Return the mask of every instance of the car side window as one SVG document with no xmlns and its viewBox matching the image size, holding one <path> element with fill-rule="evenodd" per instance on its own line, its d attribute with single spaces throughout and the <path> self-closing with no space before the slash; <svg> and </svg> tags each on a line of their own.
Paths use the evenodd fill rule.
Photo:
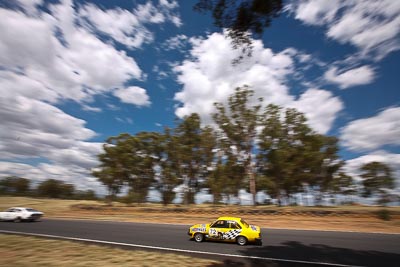
<svg viewBox="0 0 400 267">
<path fill-rule="evenodd" d="M 229 224 L 229 228 L 234 229 L 241 229 L 240 225 L 236 222 L 230 222 Z"/>
<path fill-rule="evenodd" d="M 210 227 L 215 228 L 227 228 L 228 226 L 227 222 L 223 220 L 218 220 L 220 221 L 217 221 Z"/>
<path fill-rule="evenodd" d="M 11 209 L 7 209 L 6 212 L 14 212 L 14 209 L 10 208 Z"/>
</svg>

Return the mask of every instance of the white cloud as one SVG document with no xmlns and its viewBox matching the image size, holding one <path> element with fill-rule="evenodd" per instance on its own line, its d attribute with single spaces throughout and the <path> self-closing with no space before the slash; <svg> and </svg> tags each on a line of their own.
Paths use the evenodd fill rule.
<svg viewBox="0 0 400 267">
<path fill-rule="evenodd" d="M 180 19 L 176 12 L 178 5 L 176 1 L 161 1 L 159 5 L 145 4 L 131 11 L 119 9 L 102 10 L 94 5 L 76 5 L 70 0 L 64 0 L 54 3 L 46 3 L 46 9 L 37 8 L 44 2 L 40 0 L 18 0 L 17 4 L 21 5 L 19 10 L 0 8 L 0 122 L 0 175 L 16 175 L 35 180 L 41 180 L 51 178 L 58 179 L 88 188 L 100 185 L 90 174 L 90 169 L 99 164 L 96 155 L 102 152 L 102 143 L 91 141 L 97 134 L 88 128 L 84 120 L 71 116 L 55 106 L 70 100 L 81 103 L 82 109 L 97 112 L 101 111 L 92 100 L 97 95 L 114 93 L 123 101 L 137 105 L 149 105 L 150 101 L 144 88 L 132 87 L 124 88 L 133 80 L 141 80 L 145 76 L 134 59 L 123 50 L 119 50 L 110 42 L 95 35 L 100 32 L 112 39 L 136 47 L 152 40 L 146 37 L 152 35 L 146 24 L 159 24 L 169 21 L 178 26 Z M 47 163 L 27 164 L 32 161 Z M 133 17 L 138 18 L 138 24 L 134 23 Z M 128 124 L 133 122 L 127 118 Z"/>
<path fill-rule="evenodd" d="M 19 3 L 26 13 L 33 15 L 37 14 L 37 6 L 43 4 L 43 0 L 15 0 Z"/>
<path fill-rule="evenodd" d="M 318 132 L 325 134 L 329 131 L 336 118 L 338 113 L 344 108 L 342 101 L 337 97 L 333 96 L 331 92 L 319 89 L 309 89 L 301 95 L 299 99 L 290 105 L 306 115 L 309 125 Z"/>
<path fill-rule="evenodd" d="M 357 180 L 361 180 L 360 174 L 361 174 L 360 168 L 364 165 L 371 162 L 380 162 L 386 164 L 391 168 L 393 172 L 393 177 L 397 178 L 397 184 L 400 185 L 400 154 L 389 153 L 385 151 L 375 151 L 371 153 L 366 155 L 365 155 L 352 159 L 346 161 L 346 165 L 344 167 L 345 172 L 353 177 Z"/>
<path fill-rule="evenodd" d="M 37 184 L 48 179 L 54 179 L 62 181 L 66 183 L 70 183 L 75 185 L 77 189 L 83 190 L 87 190 L 91 189 L 96 191 L 100 195 L 105 195 L 107 191 L 105 187 L 93 177 L 90 177 L 90 171 L 87 169 L 77 167 L 73 168 L 69 166 L 65 166 L 45 163 L 41 163 L 36 166 L 29 165 L 29 164 L 10 162 L 0 162 L 0 174 L 7 176 L 15 176 L 22 177 L 26 178 L 30 180 L 32 185 Z"/>
<path fill-rule="evenodd" d="M 100 31 L 108 35 L 118 42 L 125 45 L 130 48 L 139 48 L 145 43 L 149 43 L 153 41 L 154 37 L 152 32 L 146 28 L 146 24 L 157 24 L 164 23 L 168 20 L 176 24 L 175 17 L 171 16 L 171 12 L 177 8 L 178 6 L 177 2 L 168 3 L 168 1 L 163 1 L 157 7 L 150 2 L 143 5 L 139 5 L 131 12 L 127 10 L 119 8 L 108 10 L 103 10 L 93 4 L 84 5 L 79 11 L 80 19 L 81 23 L 86 26 L 89 30 L 96 31 Z"/>
<path fill-rule="evenodd" d="M 367 84 L 372 83 L 375 77 L 375 73 L 373 69 L 369 66 L 362 66 L 360 67 L 341 72 L 339 71 L 337 67 L 332 67 L 325 73 L 324 77 L 327 81 L 338 84 L 341 89 L 345 89 L 354 86 Z"/>
<path fill-rule="evenodd" d="M 372 57 L 377 59 L 381 59 L 391 52 L 400 49 L 400 39 L 398 38 L 400 31 L 400 1 L 387 0 L 345 1 L 302 0 L 304 1 L 293 1 L 286 8 L 295 14 L 295 18 L 300 20 L 307 24 L 327 27 L 326 35 L 330 38 L 336 40 L 341 43 L 349 43 L 357 47 L 364 57 Z"/>
<path fill-rule="evenodd" d="M 131 78 L 140 79 L 142 74 L 134 59 L 127 56 L 125 52 L 116 50 L 112 45 L 103 42 L 94 35 L 75 25 L 76 14 L 70 1 L 65 1 L 61 4 L 51 6 L 52 15 L 42 12 L 41 17 L 30 17 L 22 13 L 10 10 L 0 9 L 0 33 L 2 37 L 0 41 L 0 64 L 3 68 L 1 76 L 7 79 L 2 83 L 7 83 L 11 87 L 18 88 L 16 93 L 33 97 L 37 99 L 55 102 L 70 99 L 77 101 L 90 101 L 93 95 L 104 93 L 122 85 Z M 57 31 L 62 33 L 62 41 Z"/>
<path fill-rule="evenodd" d="M 385 145 L 400 145 L 400 107 L 393 107 L 385 110 L 373 117 L 355 120 L 351 122 L 343 128 L 341 130 L 341 139 L 345 147 L 355 151 L 366 151 L 376 149 Z"/>
<path fill-rule="evenodd" d="M 118 97 L 122 102 L 139 106 L 149 106 L 151 103 L 147 94 L 145 89 L 135 86 L 130 86 L 132 87 L 117 89 L 114 93 L 114 95 Z"/>
<path fill-rule="evenodd" d="M 228 97 L 233 93 L 235 88 L 245 85 L 249 86 L 256 92 L 253 101 L 262 96 L 265 103 L 272 103 L 287 107 L 295 107 L 306 114 L 310 125 L 316 130 L 322 133 L 329 131 L 337 114 L 343 107 L 342 103 L 339 98 L 335 97 L 329 92 L 322 90 L 311 89 L 302 94 L 298 100 L 290 94 L 286 83 L 289 77 L 295 73 L 294 58 L 304 55 L 292 48 L 288 49 L 276 54 L 270 49 L 263 47 L 261 41 L 254 41 L 253 56 L 244 58 L 242 63 L 234 66 L 231 61 L 238 57 L 240 52 L 232 49 L 230 41 L 221 34 L 213 33 L 206 39 L 191 39 L 192 46 L 191 57 L 174 68 L 178 75 L 178 80 L 183 86 L 182 91 L 175 94 L 175 99 L 181 103 L 175 112 L 178 117 L 183 117 L 194 112 L 198 113 L 202 118 L 203 123 L 212 124 L 211 114 L 215 111 L 213 104 L 217 102 L 226 103 Z"/>
<path fill-rule="evenodd" d="M 0 116 L 2 119 L 2 127 L 0 131 L 0 145 L 2 148 L 0 154 L 0 158 L 7 159 L 7 158 L 40 157 L 47 157 L 49 152 L 52 150 L 68 149 L 77 142 L 87 140 L 95 136 L 95 132 L 85 127 L 85 121 L 78 119 L 67 114 L 61 110 L 49 104 L 40 101 L 20 96 L 13 99 L 0 98 Z"/>
<path fill-rule="evenodd" d="M 177 50 L 182 49 L 186 46 L 188 41 L 188 37 L 186 35 L 180 34 L 166 40 L 162 45 L 162 48 L 167 51 L 172 50 Z"/>
<path fill-rule="evenodd" d="M 337 12 L 340 7 L 340 0 L 323 1 L 325 0 L 315 0 L 313 1 L 299 1 L 296 5 L 290 6 L 290 9 L 295 9 L 295 18 L 303 21 L 308 24 L 315 25 L 320 25 L 324 23 L 331 22 L 334 18 Z"/>
</svg>

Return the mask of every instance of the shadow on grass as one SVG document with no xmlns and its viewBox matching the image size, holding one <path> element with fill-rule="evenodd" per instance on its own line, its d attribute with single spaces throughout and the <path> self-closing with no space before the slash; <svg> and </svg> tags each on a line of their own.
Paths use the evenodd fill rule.
<svg viewBox="0 0 400 267">
<path fill-rule="evenodd" d="M 299 242 L 290 241 L 285 243 L 281 246 L 249 246 L 240 252 L 245 256 L 252 256 L 266 258 L 273 258 L 277 260 L 247 259 L 224 259 L 221 263 L 209 265 L 208 267 L 223 267 L 227 266 L 242 267 L 268 267 L 283 266 L 287 267 L 298 266 L 333 266 L 337 265 L 370 266 L 400 266 L 400 254 L 380 252 L 376 251 L 362 251 L 343 248 L 338 248 L 319 244 L 305 245 Z M 278 260 L 279 259 L 290 260 L 294 262 L 287 262 Z M 302 263 L 297 261 L 306 261 L 311 263 Z"/>
</svg>

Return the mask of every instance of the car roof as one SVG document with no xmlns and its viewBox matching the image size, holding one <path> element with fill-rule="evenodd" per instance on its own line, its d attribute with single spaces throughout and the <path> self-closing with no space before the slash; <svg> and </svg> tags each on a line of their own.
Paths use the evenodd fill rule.
<svg viewBox="0 0 400 267">
<path fill-rule="evenodd" d="M 222 216 L 224 217 L 219 217 L 218 220 L 228 220 L 235 221 L 239 221 L 242 219 L 238 217 Z"/>
</svg>

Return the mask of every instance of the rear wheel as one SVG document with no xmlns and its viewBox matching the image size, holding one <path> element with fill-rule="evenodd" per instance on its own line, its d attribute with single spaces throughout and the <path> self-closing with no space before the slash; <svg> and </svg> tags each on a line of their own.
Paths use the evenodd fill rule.
<svg viewBox="0 0 400 267">
<path fill-rule="evenodd" d="M 204 235 L 200 233 L 196 233 L 194 236 L 194 240 L 197 242 L 202 242 L 204 239 Z"/>
<path fill-rule="evenodd" d="M 19 217 L 18 217 L 13 220 L 13 221 L 17 223 L 21 222 L 21 218 Z"/>
<path fill-rule="evenodd" d="M 247 238 L 243 236 L 238 236 L 236 240 L 237 244 L 241 246 L 243 246 L 247 244 Z"/>
</svg>

